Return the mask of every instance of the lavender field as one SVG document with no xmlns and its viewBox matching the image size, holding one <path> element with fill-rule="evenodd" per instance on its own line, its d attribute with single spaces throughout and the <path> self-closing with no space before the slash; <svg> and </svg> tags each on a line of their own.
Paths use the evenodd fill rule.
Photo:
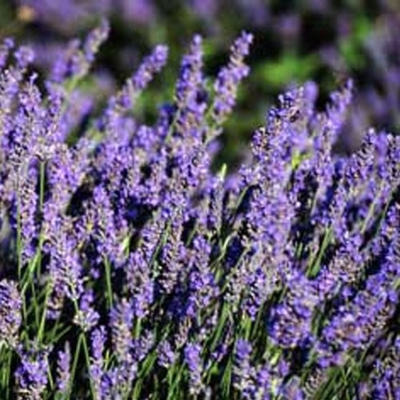
<svg viewBox="0 0 400 400">
<path fill-rule="evenodd" d="M 244 30 L 227 46 L 224 64 L 211 74 L 207 63 L 208 38 L 195 33 L 181 56 L 171 91 L 163 85 L 171 51 L 166 45 L 155 45 L 119 87 L 109 86 L 96 74 L 111 33 L 109 22 L 104 20 L 82 38 L 60 45 L 60 54 L 44 66 L 37 48 L 20 44 L 17 39 L 5 38 L 0 46 L 0 399 L 146 399 L 159 400 L 226 399 L 283 400 L 400 399 L 400 136 L 396 135 L 397 102 L 381 95 L 387 115 L 376 113 L 378 100 L 368 103 L 367 89 L 346 76 L 327 97 L 316 79 L 295 83 L 273 99 L 274 104 L 264 109 L 262 122 L 249 129 L 250 141 L 237 165 L 231 166 L 221 152 L 221 137 L 241 123 L 234 109 L 249 84 L 252 73 L 251 54 L 258 37 Z M 358 144 L 342 152 L 336 147 L 354 134 Z M 379 121 L 388 121 L 394 132 L 383 129 Z"/>
</svg>

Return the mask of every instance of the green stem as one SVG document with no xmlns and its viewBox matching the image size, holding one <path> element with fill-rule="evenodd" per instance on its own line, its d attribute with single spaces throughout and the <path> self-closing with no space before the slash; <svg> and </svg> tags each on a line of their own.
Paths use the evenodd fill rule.
<svg viewBox="0 0 400 400">
<path fill-rule="evenodd" d="M 5 399 L 9 399 L 10 397 L 10 392 L 9 394 L 10 388 L 10 373 L 11 367 L 12 353 L 5 347 L 7 346 L 0 343 L 0 349 L 1 383 L 1 393 L 5 393 Z"/>
<path fill-rule="evenodd" d="M 318 273 L 321 261 L 325 251 L 331 240 L 332 234 L 331 228 L 328 228 L 325 233 L 323 241 L 319 250 L 315 256 L 313 258 L 309 265 L 308 276 L 313 277 Z"/>
<path fill-rule="evenodd" d="M 47 306 L 50 293 L 50 289 L 49 288 L 47 283 L 44 289 L 45 291 L 45 296 L 43 308 L 42 317 L 40 323 L 38 334 L 38 337 L 39 343 L 42 343 L 44 333 L 45 329 L 46 318 L 47 310 Z"/>
<path fill-rule="evenodd" d="M 44 202 L 45 180 L 45 162 L 41 161 L 40 165 L 40 169 L 39 186 L 40 186 L 39 193 L 39 209 L 43 216 L 44 210 Z M 38 277 L 40 278 L 41 274 L 42 260 L 42 249 L 44 240 L 43 233 L 42 229 L 39 236 L 39 240 L 37 252 L 37 265 Z"/>
<path fill-rule="evenodd" d="M 141 329 L 141 318 L 137 318 L 136 323 L 135 321 L 134 334 L 135 339 L 138 339 L 140 335 Z"/>
<path fill-rule="evenodd" d="M 82 339 L 83 335 L 82 332 L 79 336 L 75 352 L 71 372 L 69 385 L 72 387 L 74 381 L 79 357 L 82 344 Z"/>
<path fill-rule="evenodd" d="M 86 361 L 88 372 L 90 369 L 90 358 L 86 336 L 83 336 L 83 340 L 82 343 Z M 95 398 L 96 396 L 96 391 L 94 387 L 93 382 L 89 374 L 90 387 L 92 398 Z"/>
<path fill-rule="evenodd" d="M 107 290 L 107 300 L 108 308 L 112 310 L 113 304 L 113 292 L 112 287 L 111 270 L 111 266 L 109 261 L 106 257 L 104 261 L 105 269 L 105 274 Z"/>
<path fill-rule="evenodd" d="M 18 269 L 18 281 L 21 282 L 22 280 L 22 242 L 21 227 L 20 206 L 19 198 L 17 195 L 17 240 L 16 247 L 17 245 Z M 17 182 L 17 186 L 18 188 L 18 184 Z"/>
</svg>

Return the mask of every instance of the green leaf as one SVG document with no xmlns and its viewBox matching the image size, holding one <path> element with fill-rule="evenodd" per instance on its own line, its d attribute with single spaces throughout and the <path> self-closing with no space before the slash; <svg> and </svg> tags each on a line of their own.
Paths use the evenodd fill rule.
<svg viewBox="0 0 400 400">
<path fill-rule="evenodd" d="M 300 58 L 293 54 L 285 54 L 283 57 L 276 61 L 268 61 L 258 68 L 256 69 L 255 73 L 266 85 L 271 86 L 275 89 L 279 89 L 291 82 L 298 81 L 303 81 L 309 78 L 316 69 L 318 64 L 316 56 L 312 55 Z"/>
</svg>

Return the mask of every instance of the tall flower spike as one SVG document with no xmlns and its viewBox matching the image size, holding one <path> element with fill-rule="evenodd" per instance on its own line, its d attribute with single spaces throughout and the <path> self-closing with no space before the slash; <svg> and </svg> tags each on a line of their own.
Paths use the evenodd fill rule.
<svg viewBox="0 0 400 400">
<path fill-rule="evenodd" d="M 245 398 L 250 399 L 252 394 L 255 389 L 254 384 L 252 381 L 252 368 L 250 363 L 250 359 L 252 351 L 252 345 L 246 340 L 241 338 L 236 342 L 235 353 L 235 364 L 233 368 L 233 372 L 234 386 L 241 394 Z"/>
<path fill-rule="evenodd" d="M 212 112 L 213 119 L 217 129 L 221 126 L 231 112 L 235 104 L 239 84 L 249 73 L 249 67 L 244 63 L 244 59 L 249 53 L 249 47 L 253 40 L 253 35 L 246 32 L 243 32 L 231 47 L 231 53 L 229 62 L 227 66 L 222 68 L 218 75 L 214 85 L 215 97 Z"/>
<path fill-rule="evenodd" d="M 149 311 L 154 299 L 154 283 L 151 278 L 151 272 L 147 262 L 142 251 L 140 250 L 134 252 L 127 261 L 124 269 L 126 272 L 127 284 L 129 293 L 132 299 L 132 311 L 137 318 L 142 318 L 149 314 Z"/>
<path fill-rule="evenodd" d="M 128 79 L 120 92 L 110 100 L 106 114 L 110 116 L 114 113 L 120 111 L 121 109 L 125 110 L 129 110 L 134 104 L 136 97 L 143 91 L 153 78 L 155 74 L 161 70 L 167 61 L 168 49 L 165 45 L 157 45 L 151 54 L 145 58 L 134 75 Z"/>
<path fill-rule="evenodd" d="M 110 324 L 112 331 L 112 338 L 114 351 L 117 358 L 120 363 L 127 362 L 132 362 L 132 351 L 133 343 L 132 330 L 133 318 L 132 307 L 130 303 L 127 299 L 123 298 L 112 308 L 110 315 Z"/>
<path fill-rule="evenodd" d="M 102 115 L 97 122 L 98 129 L 103 133 L 105 137 L 98 147 L 96 153 L 96 159 L 94 165 L 97 173 L 100 174 L 105 181 L 115 182 L 115 177 L 111 175 L 114 171 L 118 178 L 122 173 L 122 166 L 126 165 L 127 159 L 122 159 L 121 155 L 125 153 L 130 154 L 134 153 L 131 148 L 131 138 L 136 133 L 152 133 L 139 129 L 134 118 L 130 115 L 126 115 L 133 107 L 137 98 L 153 78 L 155 74 L 159 72 L 166 63 L 168 52 L 167 46 L 158 45 L 148 57 L 146 57 L 134 75 L 128 79 L 120 91 L 114 96 L 109 99 L 107 106 Z M 115 171 L 116 165 L 121 171 Z M 135 159 L 132 155 L 128 158 Z M 135 138 L 132 143 L 135 144 Z M 128 172 L 130 168 L 127 167 Z"/>
<path fill-rule="evenodd" d="M 165 243 L 160 252 L 159 258 L 160 268 L 160 273 L 157 280 L 158 288 L 159 291 L 164 294 L 171 294 L 176 288 L 183 263 L 184 257 L 186 250 L 181 238 L 183 227 L 183 217 L 182 212 L 179 212 L 171 225 L 171 232 L 168 236 Z"/>
<path fill-rule="evenodd" d="M 103 354 L 105 346 L 106 334 L 104 326 L 100 326 L 94 330 L 91 335 L 91 353 L 89 371 L 90 378 L 94 393 L 93 394 L 95 399 L 99 400 L 103 398 L 102 388 L 102 384 L 104 373 L 104 361 Z"/>
<path fill-rule="evenodd" d="M 181 63 L 180 72 L 176 87 L 176 91 L 175 98 L 177 106 L 177 129 L 179 133 L 187 139 L 191 137 L 200 139 L 202 135 L 200 127 L 204 122 L 204 114 L 206 110 L 207 93 L 205 89 L 204 80 L 202 72 L 203 57 L 202 46 L 202 38 L 197 34 L 193 39 L 191 44 L 189 53 L 184 56 Z"/>
<path fill-rule="evenodd" d="M 107 39 L 109 32 L 109 25 L 107 21 L 103 20 L 99 27 L 95 28 L 87 37 L 82 46 L 78 40 L 71 41 L 66 54 L 55 62 L 53 68 L 51 80 L 54 83 L 62 83 L 69 79 L 77 80 L 82 78 L 87 74 L 102 43 Z"/>
<path fill-rule="evenodd" d="M 65 216 L 59 217 L 55 216 L 56 223 L 52 225 L 50 231 L 46 232 L 48 240 L 44 246 L 44 252 L 50 256 L 48 268 L 48 278 L 52 287 L 51 299 L 48 310 L 53 317 L 58 317 L 63 305 L 64 300 L 68 298 L 74 301 L 78 300 L 83 290 L 82 271 L 82 266 L 79 260 L 79 255 L 76 240 L 72 232 L 71 220 Z"/>
<path fill-rule="evenodd" d="M 35 255 L 35 241 L 38 235 L 38 228 L 36 222 L 36 217 L 38 201 L 38 196 L 36 192 L 38 177 L 36 166 L 29 166 L 27 176 L 19 186 L 17 194 L 18 198 L 17 200 L 18 210 L 17 210 L 20 223 L 21 237 L 23 242 L 22 255 L 22 259 L 24 263 L 28 262 Z"/>
<path fill-rule="evenodd" d="M 189 370 L 190 374 L 189 382 L 189 392 L 193 395 L 198 395 L 203 391 L 204 387 L 201 376 L 203 368 L 203 363 L 201 357 L 201 345 L 193 343 L 189 343 L 185 346 L 184 353 L 184 358 Z"/>
<path fill-rule="evenodd" d="M 58 352 L 57 369 L 57 388 L 60 395 L 68 397 L 70 389 L 70 384 L 71 384 L 70 380 L 71 358 L 71 350 L 69 342 L 66 342 L 64 350 Z"/>
<path fill-rule="evenodd" d="M 21 310 L 22 302 L 16 284 L 10 281 L 2 280 L 0 282 L 0 349 L 4 343 L 11 348 L 15 348 L 18 342 L 18 332 L 22 321 Z"/>
<path fill-rule="evenodd" d="M 143 90 L 148 84 L 155 74 L 160 71 L 165 64 L 167 59 L 168 53 L 168 48 L 163 45 L 157 45 L 150 56 L 146 58 L 133 78 L 132 83 L 133 87 L 137 90 Z"/>
</svg>

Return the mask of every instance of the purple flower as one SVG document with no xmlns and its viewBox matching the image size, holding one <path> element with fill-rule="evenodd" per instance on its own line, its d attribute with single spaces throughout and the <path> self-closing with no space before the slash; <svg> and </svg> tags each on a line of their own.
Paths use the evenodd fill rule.
<svg viewBox="0 0 400 400">
<path fill-rule="evenodd" d="M 43 398 L 48 382 L 48 354 L 45 352 L 40 352 L 31 354 L 23 351 L 20 354 L 20 364 L 15 373 L 15 377 L 17 389 L 18 398 L 25 399 L 39 400 Z"/>
<path fill-rule="evenodd" d="M 397 399 L 400 395 L 400 383 L 399 376 L 400 366 L 399 361 L 400 345 L 400 341 L 398 337 L 396 337 L 393 344 L 385 355 L 382 360 L 376 360 L 373 366 L 373 370 L 368 383 L 368 387 L 369 393 L 373 395 L 377 399 L 384 399 L 390 397 Z"/>
<path fill-rule="evenodd" d="M 26 68 L 27 66 L 33 62 L 34 58 L 34 54 L 32 50 L 28 47 L 20 47 L 14 54 L 17 64 L 18 67 L 22 69 Z"/>
<path fill-rule="evenodd" d="M 274 344 L 283 348 L 307 347 L 313 340 L 312 327 L 313 315 L 322 299 L 319 298 L 317 281 L 310 281 L 300 274 L 292 275 L 286 282 L 288 291 L 283 302 L 276 306 L 272 313 L 272 322 L 269 329 L 270 334 Z"/>
<path fill-rule="evenodd" d="M 202 71 L 203 62 L 202 39 L 200 36 L 195 36 L 191 44 L 190 51 L 187 55 L 183 57 L 180 69 L 180 74 L 176 86 L 176 92 L 175 97 L 177 105 L 177 129 L 179 134 L 182 135 L 186 132 L 191 132 L 191 136 L 201 137 L 202 133 L 198 128 L 204 123 L 203 119 L 206 109 L 207 93 L 205 89 L 204 79 Z"/>
<path fill-rule="evenodd" d="M 49 316 L 57 318 L 63 306 L 65 298 L 77 301 L 83 291 L 82 282 L 82 266 L 80 263 L 77 248 L 76 238 L 71 233 L 72 227 L 70 218 L 54 216 L 54 220 L 52 221 L 53 227 L 49 228 L 47 239 L 48 241 L 44 247 L 44 252 L 50 256 L 48 267 L 49 270 L 48 277 L 52 290 L 50 297 L 53 300 L 49 302 Z"/>
<path fill-rule="evenodd" d="M 132 362 L 132 357 L 133 341 L 132 330 L 133 318 L 132 307 L 130 303 L 127 299 L 123 298 L 114 306 L 110 313 L 110 324 L 112 331 L 112 339 L 114 351 L 119 362 Z"/>
<path fill-rule="evenodd" d="M 92 328 L 96 326 L 98 322 L 100 317 L 97 311 L 94 309 L 93 304 L 95 299 L 92 290 L 86 290 L 81 296 L 79 300 L 79 309 L 76 314 L 74 318 L 74 323 L 78 325 L 84 332 L 89 332 Z"/>
<path fill-rule="evenodd" d="M 245 340 L 240 338 L 236 343 L 235 352 L 235 364 L 233 370 L 234 387 L 242 394 L 244 398 L 251 398 L 255 388 L 252 379 L 253 371 L 250 360 L 252 351 L 252 347 L 250 343 Z"/>
<path fill-rule="evenodd" d="M 152 53 L 147 57 L 140 66 L 136 73 L 133 77 L 131 81 L 128 81 L 128 90 L 135 90 L 139 91 L 144 89 L 148 84 L 155 74 L 160 71 L 165 64 L 167 59 L 168 53 L 168 47 L 161 45 L 157 45 Z"/>
<path fill-rule="evenodd" d="M 239 38 L 234 43 L 231 48 L 231 53 L 229 63 L 227 67 L 223 67 L 219 73 L 216 81 L 214 85 L 215 95 L 213 110 L 213 115 L 214 121 L 217 127 L 221 125 L 232 110 L 236 101 L 236 95 L 239 83 L 249 74 L 249 67 L 244 64 L 244 57 L 248 55 L 249 51 L 249 47 L 253 39 L 252 35 L 244 31 Z"/>
<path fill-rule="evenodd" d="M 203 369 L 201 355 L 201 345 L 193 343 L 189 343 L 185 346 L 184 353 L 184 360 L 188 367 L 189 371 L 189 390 L 192 395 L 199 395 L 202 391 L 204 389 L 204 385 L 202 381 L 202 371 Z"/>
<path fill-rule="evenodd" d="M 106 334 L 104 326 L 99 327 L 94 329 L 91 334 L 91 353 L 89 371 L 90 378 L 91 382 L 94 392 L 93 394 L 96 400 L 102 398 L 102 385 L 104 373 L 104 354 L 106 338 Z"/>
<path fill-rule="evenodd" d="M 58 392 L 62 395 L 67 396 L 70 390 L 70 381 L 71 359 L 71 354 L 70 343 L 66 342 L 64 350 L 58 352 L 57 367 L 57 388 Z"/>
<path fill-rule="evenodd" d="M 64 56 L 59 58 L 53 65 L 52 78 L 54 82 L 60 83 L 66 79 L 67 77 L 73 79 L 80 79 L 87 74 L 96 54 L 98 51 L 101 44 L 108 38 L 109 28 L 107 21 L 103 20 L 101 25 L 92 31 L 87 37 L 84 43 L 80 44 L 78 40 L 71 41 L 67 51 Z"/>
<path fill-rule="evenodd" d="M 164 367 L 167 368 L 171 366 L 176 362 L 177 356 L 171 345 L 168 341 L 165 340 L 160 343 L 157 350 L 158 352 L 158 361 L 159 365 Z"/>
<path fill-rule="evenodd" d="M 187 250 L 181 239 L 183 228 L 183 217 L 182 213 L 180 213 L 172 222 L 170 232 L 163 247 L 160 252 L 160 273 L 157 280 L 160 292 L 163 293 L 169 294 L 173 292 L 179 284 L 179 280 L 186 257 Z"/>
<path fill-rule="evenodd" d="M 325 110 L 317 110 L 317 86 L 311 82 L 282 94 L 266 116 L 265 126 L 255 130 L 247 160 L 228 175 L 226 166 L 214 173 L 213 164 L 219 147 L 215 139 L 235 103 L 238 85 L 250 70 L 244 63 L 253 36 L 243 33 L 232 46 L 229 62 L 217 76 L 211 101 L 203 66 L 202 38 L 196 34 L 182 60 L 172 100 L 160 107 L 152 123 L 141 124 L 137 98 L 167 61 L 167 47 L 157 46 L 116 94 L 107 99 L 104 110 L 98 109 L 93 94 L 86 92 L 86 76 L 108 28 L 105 22 L 83 41 L 73 41 L 48 78 L 39 84 L 35 74 L 28 75 L 32 54 L 24 47 L 12 53 L 12 42 L 6 41 L 0 51 L 0 274 L 0 340 L 6 367 L 10 365 L 15 376 L 13 391 L 21 398 L 51 397 L 50 389 L 62 396 L 85 396 L 69 376 L 85 357 L 88 365 L 85 371 L 74 371 L 78 383 L 95 398 L 143 397 L 145 392 L 179 397 L 185 387 L 191 397 L 233 396 L 254 399 L 314 397 L 335 378 L 338 367 L 358 385 L 363 384 L 377 398 L 398 397 L 398 342 L 395 323 L 398 315 L 400 275 L 399 138 L 369 128 L 358 150 L 347 156 L 335 154 L 333 150 L 340 132 L 345 131 L 353 93 L 351 80 L 333 94 Z M 29 276 L 22 301 L 14 275 Z M 78 338 L 82 352 L 71 365 L 71 346 Z M 24 350 L 33 334 L 41 342 L 29 352 Z M 65 8 L 79 12 L 79 5 L 68 3 Z M 56 352 L 40 349 L 50 341 Z M 170 385 L 179 372 L 179 386 Z M 82 335 L 90 338 L 89 351 Z M 354 370 L 352 362 L 360 363 L 360 370 Z"/>
<path fill-rule="evenodd" d="M 154 301 L 154 283 L 151 278 L 147 260 L 145 259 L 142 251 L 137 251 L 131 255 L 124 268 L 126 272 L 127 284 L 130 293 L 132 297 L 132 311 L 136 317 L 143 318 L 149 314 L 149 310 Z"/>
<path fill-rule="evenodd" d="M 21 312 L 22 301 L 16 284 L 10 281 L 2 279 L 0 282 L 0 345 L 4 343 L 8 346 L 15 348 L 18 343 L 18 332 L 22 321 Z"/>
</svg>

